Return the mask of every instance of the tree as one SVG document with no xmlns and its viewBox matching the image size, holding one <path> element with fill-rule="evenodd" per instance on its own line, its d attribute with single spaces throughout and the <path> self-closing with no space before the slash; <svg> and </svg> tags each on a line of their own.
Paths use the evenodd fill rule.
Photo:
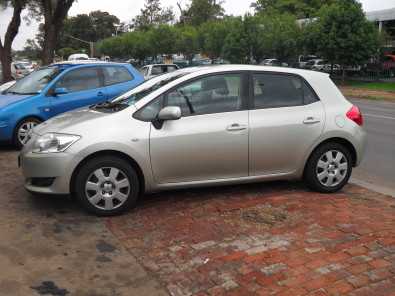
<svg viewBox="0 0 395 296">
<path fill-rule="evenodd" d="M 284 13 L 292 14 L 298 18 L 309 18 L 317 16 L 319 10 L 323 5 L 330 4 L 337 2 L 339 0 L 258 0 L 252 5 L 258 13 L 271 13 L 271 12 L 283 14 Z"/>
<path fill-rule="evenodd" d="M 64 25 L 59 35 L 59 42 L 57 43 L 56 50 L 64 48 L 72 48 L 76 49 L 83 48 L 87 53 L 90 50 L 89 45 L 81 42 L 72 38 L 73 37 L 90 42 L 95 42 L 110 37 L 116 33 L 118 28 L 116 27 L 120 24 L 120 20 L 115 16 L 103 11 L 94 11 L 89 14 L 80 14 L 76 16 L 67 18 L 64 23 Z"/>
<path fill-rule="evenodd" d="M 191 64 L 194 55 L 198 50 L 198 35 L 199 35 L 198 31 L 195 27 L 191 26 L 183 26 L 178 28 L 176 32 L 177 36 L 176 39 L 176 43 L 175 50 L 178 52 L 182 53 L 187 59 Z"/>
<path fill-rule="evenodd" d="M 220 20 L 206 22 L 200 27 L 201 43 L 201 47 L 204 53 L 208 55 L 212 60 L 221 56 L 223 52 L 223 47 L 227 36 L 229 31 L 229 26 L 230 22 L 227 18 L 226 20 L 218 21 Z"/>
<path fill-rule="evenodd" d="M 13 79 L 11 75 L 11 69 L 12 55 L 11 57 L 12 44 L 18 32 L 21 22 L 21 13 L 27 4 L 27 0 L 0 0 L 0 8 L 13 7 L 13 12 L 12 17 L 9 23 L 3 41 L 0 37 L 0 57 L 2 68 L 3 82 L 9 81 Z"/>
<path fill-rule="evenodd" d="M 147 32 L 148 38 L 148 42 L 149 42 L 152 53 L 155 58 L 159 54 L 170 54 L 174 52 L 176 43 L 177 34 L 173 26 L 165 25 L 161 25 L 156 28 L 152 28 L 151 30 Z"/>
<path fill-rule="evenodd" d="M 229 25 L 229 32 L 225 40 L 223 47 L 223 54 L 224 58 L 228 60 L 232 63 L 237 63 L 242 64 L 248 62 L 249 53 L 248 44 L 242 20 L 241 18 L 237 18 L 232 21 Z"/>
<path fill-rule="evenodd" d="M 53 60 L 57 42 L 59 38 L 59 34 L 62 29 L 69 10 L 75 0 L 36 0 L 31 3 L 29 8 L 32 16 L 34 16 L 39 19 L 43 16 L 44 17 L 43 32 L 43 40 L 42 63 L 45 65 L 50 64 Z"/>
<path fill-rule="evenodd" d="M 355 66 L 365 62 L 379 50 L 379 34 L 373 23 L 369 22 L 365 16 L 360 3 L 355 0 L 344 0 L 331 5 L 328 5 L 321 8 L 318 19 L 309 25 L 307 29 L 310 40 L 310 44 L 313 44 L 318 53 L 331 62 L 331 64 L 337 63 L 341 65 L 343 69 L 343 78 L 344 78 L 346 66 Z"/>
<path fill-rule="evenodd" d="M 183 14 L 181 15 L 181 19 L 185 22 L 194 26 L 198 26 L 208 21 L 217 19 L 224 16 L 224 10 L 222 6 L 222 1 L 214 0 L 192 0 L 191 4 L 189 8 L 185 10 L 180 9 Z"/>
<path fill-rule="evenodd" d="M 40 46 L 32 39 L 27 39 L 25 45 L 23 49 L 17 52 L 18 56 L 23 56 L 21 57 L 27 58 L 31 60 L 37 60 L 40 58 L 41 50 Z"/>
<path fill-rule="evenodd" d="M 144 8 L 141 11 L 139 15 L 134 18 L 132 22 L 135 29 L 140 30 L 146 30 L 153 26 L 156 26 L 171 23 L 174 19 L 174 13 L 170 7 L 166 8 L 162 8 L 161 3 L 160 5 L 160 0 L 146 0 Z"/>
</svg>

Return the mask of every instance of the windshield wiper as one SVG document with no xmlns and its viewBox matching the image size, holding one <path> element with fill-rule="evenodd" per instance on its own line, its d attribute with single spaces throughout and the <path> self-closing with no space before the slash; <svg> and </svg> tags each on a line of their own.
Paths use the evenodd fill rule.
<svg viewBox="0 0 395 296">
<path fill-rule="evenodd" d="M 91 106 L 91 108 L 102 109 L 110 109 L 119 106 L 123 106 L 127 105 L 125 104 L 121 101 L 117 101 L 113 102 L 111 101 L 107 101 L 105 102 L 96 104 Z"/>
</svg>

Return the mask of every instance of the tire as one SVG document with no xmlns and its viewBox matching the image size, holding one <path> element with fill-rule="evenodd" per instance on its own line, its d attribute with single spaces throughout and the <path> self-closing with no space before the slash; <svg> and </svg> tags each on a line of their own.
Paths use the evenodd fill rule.
<svg viewBox="0 0 395 296">
<path fill-rule="evenodd" d="M 140 188 L 138 176 L 135 170 L 128 162 L 121 158 L 113 156 L 104 156 L 91 159 L 81 166 L 75 178 L 73 191 L 78 202 L 89 212 L 98 216 L 111 216 L 118 215 L 126 211 L 135 205 L 139 196 Z"/>
<path fill-rule="evenodd" d="M 333 193 L 340 190 L 347 184 L 352 172 L 352 159 L 350 151 L 343 145 L 336 143 L 326 143 L 315 149 L 310 156 L 305 167 L 304 174 L 304 180 L 306 184 L 310 189 L 323 193 Z"/>
<path fill-rule="evenodd" d="M 28 117 L 19 122 L 14 131 L 13 142 L 15 147 L 19 149 L 21 149 L 24 145 L 24 140 L 26 140 L 27 134 L 31 129 L 41 123 L 42 121 L 34 117 Z M 21 133 L 22 132 L 22 128 L 25 132 L 23 138 Z"/>
</svg>

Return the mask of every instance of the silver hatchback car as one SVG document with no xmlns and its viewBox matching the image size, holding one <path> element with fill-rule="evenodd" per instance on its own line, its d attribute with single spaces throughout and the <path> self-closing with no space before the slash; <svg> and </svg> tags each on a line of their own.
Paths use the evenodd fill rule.
<svg viewBox="0 0 395 296">
<path fill-rule="evenodd" d="M 296 69 L 242 65 L 228 65 L 183 69 L 156 77 L 111 101 L 58 116 L 36 127 L 29 135 L 29 139 L 22 151 L 19 160 L 26 180 L 25 187 L 30 192 L 43 194 L 73 194 L 87 210 L 98 215 L 113 215 L 121 213 L 134 205 L 139 195 L 148 192 L 177 188 L 255 182 L 284 179 L 304 179 L 308 187 L 320 192 L 329 193 L 338 191 L 348 182 L 352 169 L 360 163 L 365 147 L 365 133 L 362 128 L 363 120 L 359 109 L 346 100 L 331 80 L 327 74 Z"/>
</svg>

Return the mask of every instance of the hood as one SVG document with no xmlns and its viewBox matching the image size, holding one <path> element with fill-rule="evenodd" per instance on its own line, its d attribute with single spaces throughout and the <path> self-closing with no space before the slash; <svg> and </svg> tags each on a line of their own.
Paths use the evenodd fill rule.
<svg viewBox="0 0 395 296">
<path fill-rule="evenodd" d="M 5 95 L 0 94 L 0 109 L 5 107 L 16 102 L 21 101 L 27 98 L 32 97 L 32 95 L 25 95 L 7 94 L 3 94 Z"/>
<path fill-rule="evenodd" d="M 80 109 L 62 114 L 52 118 L 46 121 L 34 128 L 34 133 L 41 135 L 52 132 L 60 132 L 69 133 L 73 131 L 74 127 L 90 122 L 90 121 L 95 120 L 111 115 L 111 113 L 104 113 L 89 109 L 85 108 L 84 109 Z"/>
</svg>

